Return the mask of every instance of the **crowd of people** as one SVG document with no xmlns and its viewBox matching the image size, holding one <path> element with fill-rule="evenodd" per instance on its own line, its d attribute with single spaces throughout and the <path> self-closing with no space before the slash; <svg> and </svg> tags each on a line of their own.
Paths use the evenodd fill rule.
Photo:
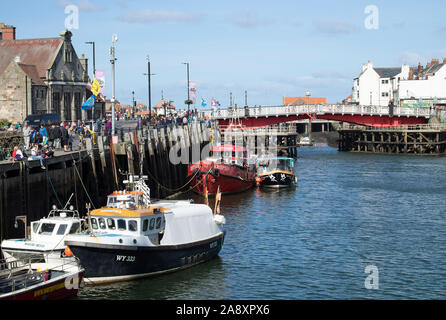
<svg viewBox="0 0 446 320">
<path fill-rule="evenodd" d="M 24 144 L 20 146 L 15 146 L 10 160 L 26 161 L 29 160 L 39 160 L 42 168 L 45 169 L 45 160 L 54 156 L 56 151 L 65 152 L 80 150 L 85 147 L 85 138 L 91 137 L 95 133 L 101 136 L 111 136 L 112 132 L 112 124 L 111 120 L 101 120 L 99 119 L 94 122 L 88 121 L 62 122 L 58 125 L 54 124 L 47 126 L 41 124 L 40 127 L 34 127 L 25 122 L 22 128 L 22 124 L 11 125 L 3 128 L 3 130 L 10 131 L 23 132 Z M 158 129 L 167 127 L 180 126 L 184 126 L 199 120 L 196 114 L 190 113 L 189 117 L 186 115 L 175 114 L 171 114 L 166 117 L 162 115 L 155 115 L 150 120 L 147 118 L 138 118 L 136 128 L 137 130 L 149 125 Z M 210 124 L 208 117 L 205 121 Z"/>
<path fill-rule="evenodd" d="M 20 146 L 15 146 L 10 160 L 26 161 L 31 160 L 39 160 L 42 168 L 45 169 L 45 160 L 54 156 L 56 151 L 65 152 L 80 150 L 85 146 L 85 138 L 92 136 L 93 132 L 97 132 L 101 135 L 105 135 L 111 133 L 111 121 L 98 120 L 93 123 L 79 121 L 66 123 L 62 122 L 58 125 L 54 124 L 50 126 L 46 126 L 42 124 L 38 127 L 33 127 L 24 122 L 23 126 L 19 125 L 7 127 L 7 131 L 23 132 L 24 144 Z"/>
</svg>

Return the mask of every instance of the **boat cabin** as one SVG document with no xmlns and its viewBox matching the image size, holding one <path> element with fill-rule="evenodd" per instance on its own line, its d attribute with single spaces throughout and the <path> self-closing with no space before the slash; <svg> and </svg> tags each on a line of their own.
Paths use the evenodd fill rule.
<svg viewBox="0 0 446 320">
<path fill-rule="evenodd" d="M 56 237 L 55 241 L 59 241 L 57 239 L 62 237 L 68 234 L 72 234 L 80 232 L 82 227 L 82 223 L 84 220 L 80 218 L 78 211 L 74 210 L 58 209 L 52 209 L 47 217 L 42 219 L 31 223 L 31 240 L 36 241 L 41 241 L 46 239 L 44 238 Z"/>
<path fill-rule="evenodd" d="M 229 163 L 241 165 L 248 163 L 248 153 L 246 148 L 240 146 L 228 144 L 218 145 L 211 148 L 211 152 L 210 154 L 213 159 L 219 160 L 225 163 Z"/>
<path fill-rule="evenodd" d="M 294 170 L 294 160 L 293 158 L 281 157 L 273 157 L 269 158 L 259 158 L 255 161 L 257 161 L 257 174 L 262 174 L 273 171 L 277 171 L 277 170 L 293 172 Z"/>
</svg>

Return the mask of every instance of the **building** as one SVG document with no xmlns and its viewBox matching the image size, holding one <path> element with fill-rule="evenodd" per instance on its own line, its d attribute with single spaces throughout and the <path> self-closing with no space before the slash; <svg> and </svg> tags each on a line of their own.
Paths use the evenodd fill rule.
<svg viewBox="0 0 446 320">
<path fill-rule="evenodd" d="M 442 63 L 440 63 L 439 59 L 433 59 L 423 68 L 420 63 L 419 63 L 417 68 L 411 68 L 409 78 L 400 81 L 395 99 L 398 104 L 402 106 L 420 105 L 424 106 L 439 105 L 446 105 L 446 59 L 443 59 Z"/>
<path fill-rule="evenodd" d="M 408 65 L 402 65 L 402 67 L 392 68 L 378 68 L 373 66 L 372 62 L 369 61 L 367 64 L 362 65 L 362 70 L 358 77 L 354 79 L 354 84 L 352 90 L 352 96 L 351 100 L 352 104 L 357 104 L 365 106 L 388 106 L 389 102 L 391 99 L 395 100 L 395 93 L 401 80 L 407 80 L 409 77 L 409 73 L 410 69 Z"/>
<path fill-rule="evenodd" d="M 354 79 L 351 99 L 343 101 L 346 103 L 356 104 L 366 106 L 388 106 L 391 99 L 396 106 L 430 107 L 437 105 L 446 105 L 446 58 L 440 63 L 440 59 L 433 59 L 424 67 L 419 63 L 417 67 L 411 67 L 404 65 L 400 68 L 375 68 L 371 62 L 362 66 L 362 71 L 358 77 Z"/>
<path fill-rule="evenodd" d="M 326 104 L 327 102 L 325 97 L 283 97 L 283 105 L 287 106 L 288 105 L 292 106 L 303 105 L 310 104 L 308 105 Z"/>
<path fill-rule="evenodd" d="M 0 114 L 9 121 L 15 123 L 23 122 L 27 115 L 39 113 L 56 113 L 60 114 L 62 121 L 83 120 L 87 119 L 87 113 L 79 108 L 86 99 L 86 87 L 89 81 L 87 70 L 87 59 L 83 58 L 79 59 L 71 42 L 72 33 L 68 31 L 61 32 L 60 37 L 35 39 L 15 39 L 15 28 L 0 23 Z"/>
</svg>

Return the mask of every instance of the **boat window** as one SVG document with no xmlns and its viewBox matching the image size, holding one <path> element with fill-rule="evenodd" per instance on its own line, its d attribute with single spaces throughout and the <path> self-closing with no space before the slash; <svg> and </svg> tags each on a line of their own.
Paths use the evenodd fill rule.
<svg viewBox="0 0 446 320">
<path fill-rule="evenodd" d="M 117 220 L 118 230 L 124 231 L 122 230 L 126 230 L 126 224 L 124 219 L 119 219 Z"/>
<path fill-rule="evenodd" d="M 150 223 L 149 230 L 153 230 L 155 225 L 155 218 L 151 218 L 150 221 Z"/>
<path fill-rule="evenodd" d="M 58 229 L 56 234 L 59 235 L 64 235 L 67 228 L 67 224 L 61 224 Z"/>
<path fill-rule="evenodd" d="M 99 218 L 98 220 L 100 228 L 102 229 L 106 229 L 106 225 L 105 220 L 104 218 Z"/>
<path fill-rule="evenodd" d="M 112 207 L 116 207 L 115 203 L 117 202 L 116 199 L 116 197 L 109 197 L 108 200 L 108 202 L 107 206 Z"/>
<path fill-rule="evenodd" d="M 93 229 L 98 229 L 98 227 L 96 218 L 91 218 L 91 224 Z"/>
<path fill-rule="evenodd" d="M 33 229 L 33 233 L 36 233 L 38 229 L 39 225 L 39 222 L 34 222 L 36 223 L 32 223 Z"/>
<path fill-rule="evenodd" d="M 161 225 L 161 217 L 158 217 L 156 220 L 156 229 L 159 229 Z"/>
<path fill-rule="evenodd" d="M 149 221 L 148 219 L 144 219 L 143 224 L 143 232 L 146 232 L 148 228 L 148 221 Z"/>
<path fill-rule="evenodd" d="M 137 221 L 135 220 L 129 220 L 128 223 L 128 227 L 129 231 L 137 231 Z"/>
<path fill-rule="evenodd" d="M 51 235 L 54 229 L 55 225 L 56 224 L 50 223 L 43 223 L 41 226 L 39 233 L 39 234 L 46 235 Z"/>
<path fill-rule="evenodd" d="M 79 232 L 80 230 L 79 231 L 80 227 L 80 223 L 78 222 L 74 222 L 71 227 L 69 231 L 69 234 L 73 234 Z"/>
<path fill-rule="evenodd" d="M 115 230 L 116 228 L 114 219 L 110 218 L 109 219 L 108 217 L 107 222 L 108 229 Z"/>
</svg>

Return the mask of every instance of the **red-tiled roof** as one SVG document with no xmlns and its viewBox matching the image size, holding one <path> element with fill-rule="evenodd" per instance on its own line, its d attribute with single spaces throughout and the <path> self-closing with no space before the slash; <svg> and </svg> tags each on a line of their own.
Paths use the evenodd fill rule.
<svg viewBox="0 0 446 320">
<path fill-rule="evenodd" d="M 316 97 L 310 97 L 309 99 L 306 97 L 283 97 L 283 104 L 286 105 L 303 105 L 307 104 L 307 103 L 311 105 L 320 104 L 327 104 L 325 96 L 320 98 Z"/>
<path fill-rule="evenodd" d="M 34 65 L 40 78 L 46 78 L 46 72 L 51 66 L 59 49 L 63 42 L 63 38 L 48 38 L 44 39 L 35 39 L 13 40 L 0 40 L 0 74 L 2 73 L 12 60 L 16 57 L 20 57 L 20 63 L 28 65 Z"/>
<path fill-rule="evenodd" d="M 31 78 L 34 84 L 39 85 L 45 85 L 45 84 L 42 79 L 40 79 L 37 69 L 35 65 L 28 65 L 20 63 L 19 62 L 19 67 Z"/>
</svg>

